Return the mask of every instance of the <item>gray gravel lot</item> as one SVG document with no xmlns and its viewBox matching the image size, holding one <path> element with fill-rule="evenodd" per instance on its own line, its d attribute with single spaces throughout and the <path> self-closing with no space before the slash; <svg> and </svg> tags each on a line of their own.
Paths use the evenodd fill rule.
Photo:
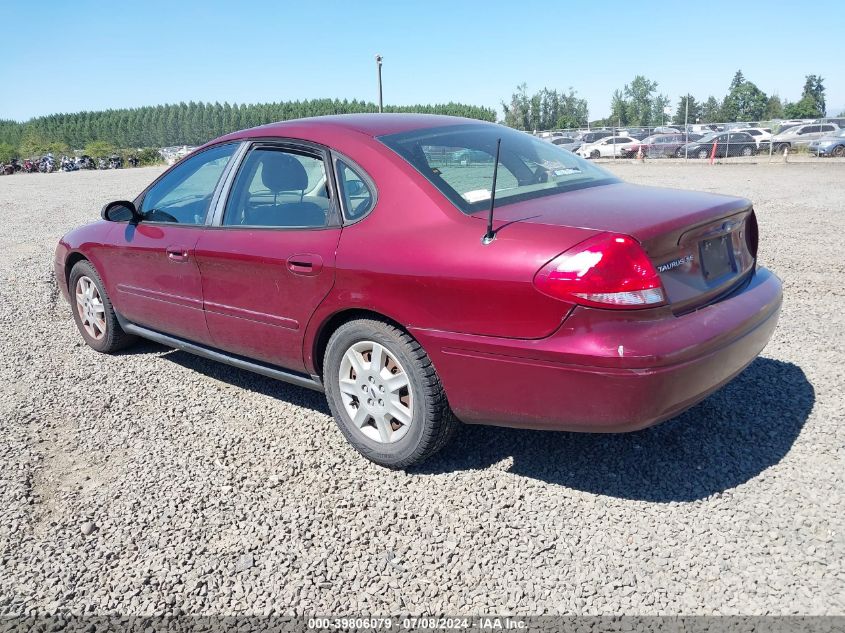
<svg viewBox="0 0 845 633">
<path fill-rule="evenodd" d="M 635 182 L 738 194 L 755 200 L 761 232 L 761 260 L 785 281 L 785 302 L 779 328 L 763 356 L 731 384 L 676 420 L 634 435 L 596 436 L 466 427 L 440 456 L 411 472 L 390 472 L 362 460 L 338 432 L 320 395 L 145 342 L 118 357 L 102 356 L 84 346 L 63 299 L 57 300 L 47 275 L 58 236 L 95 217 L 105 200 L 132 197 L 160 171 L 153 169 L 0 177 L 0 610 L 0 615 L 62 611 L 105 614 L 424 613 L 845 614 L 844 321 L 845 163 L 704 165 L 669 163 L 611 165 L 622 177 Z"/>
</svg>

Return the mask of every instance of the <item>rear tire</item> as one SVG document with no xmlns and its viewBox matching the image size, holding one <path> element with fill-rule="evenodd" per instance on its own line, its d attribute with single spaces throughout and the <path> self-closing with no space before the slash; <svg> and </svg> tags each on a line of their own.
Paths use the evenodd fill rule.
<svg viewBox="0 0 845 633">
<path fill-rule="evenodd" d="M 378 320 L 362 319 L 342 324 L 331 336 L 324 355 L 323 378 L 328 403 L 338 427 L 352 446 L 368 460 L 391 469 L 401 469 L 421 462 L 440 450 L 450 439 L 458 423 L 450 409 L 440 380 L 427 354 L 415 339 L 399 328 Z"/>
<path fill-rule="evenodd" d="M 751 147 L 746 146 L 745 148 L 744 146 L 741 152 L 742 156 L 749 157 L 753 155 L 753 151 Z"/>
<path fill-rule="evenodd" d="M 786 150 L 790 149 L 790 145 L 787 143 L 782 143 L 777 146 L 777 150 L 776 151 L 781 154 Z"/>
<path fill-rule="evenodd" d="M 135 341 L 136 337 L 125 332 L 121 328 L 110 300 L 105 290 L 104 285 L 95 268 L 86 259 L 76 263 L 71 270 L 68 285 L 73 316 L 80 333 L 87 345 L 98 352 L 110 354 L 126 347 Z"/>
<path fill-rule="evenodd" d="M 831 154 L 835 157 L 840 158 L 844 156 L 845 156 L 845 146 L 841 145 L 839 145 L 832 150 Z"/>
</svg>

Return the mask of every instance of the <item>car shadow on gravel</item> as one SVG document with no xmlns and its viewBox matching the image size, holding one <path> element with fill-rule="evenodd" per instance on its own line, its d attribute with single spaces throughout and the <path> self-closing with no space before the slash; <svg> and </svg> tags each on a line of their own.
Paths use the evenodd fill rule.
<svg viewBox="0 0 845 633">
<path fill-rule="evenodd" d="M 250 391 L 281 400 L 297 406 L 306 407 L 326 415 L 331 416 L 324 394 L 306 388 L 293 385 L 246 370 L 235 367 L 178 350 L 172 349 L 152 343 L 165 352 L 162 357 L 186 368 L 242 389 Z"/>
<path fill-rule="evenodd" d="M 813 408 L 815 393 L 800 367 L 794 364 L 759 357 L 739 376 L 719 391 L 685 413 L 656 427 L 629 434 L 589 434 L 531 431 L 468 425 L 461 428 L 452 442 L 441 453 L 411 472 L 426 474 L 482 469 L 512 457 L 509 472 L 582 491 L 622 498 L 655 502 L 684 502 L 705 498 L 743 484 L 782 459 L 791 448 Z"/>
</svg>

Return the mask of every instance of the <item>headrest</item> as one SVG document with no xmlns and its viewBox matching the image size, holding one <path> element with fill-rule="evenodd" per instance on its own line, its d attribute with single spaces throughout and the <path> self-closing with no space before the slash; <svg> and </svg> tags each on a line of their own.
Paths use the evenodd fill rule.
<svg viewBox="0 0 845 633">
<path fill-rule="evenodd" d="M 304 191 L 308 185 L 308 177 L 305 169 L 295 157 L 286 153 L 275 151 L 266 151 L 261 159 L 261 176 L 264 186 L 272 192 L 277 193 L 283 191 Z"/>
</svg>

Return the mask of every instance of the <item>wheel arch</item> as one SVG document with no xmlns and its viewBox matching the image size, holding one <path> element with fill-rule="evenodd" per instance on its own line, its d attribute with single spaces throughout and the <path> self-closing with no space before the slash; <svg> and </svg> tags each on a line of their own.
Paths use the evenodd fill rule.
<svg viewBox="0 0 845 633">
<path fill-rule="evenodd" d="M 80 252 L 78 251 L 71 251 L 67 256 L 64 263 L 64 271 L 63 271 L 65 283 L 69 286 L 70 275 L 71 271 L 76 264 L 81 261 L 88 261 L 90 264 L 90 259 Z"/>
<path fill-rule="evenodd" d="M 323 379 L 323 359 L 327 345 L 332 335 L 339 327 L 351 321 L 365 319 L 380 321 L 391 325 L 412 336 L 407 327 L 389 316 L 371 309 L 361 308 L 347 308 L 335 312 L 323 319 L 317 328 L 311 347 L 313 366 L 317 375 Z"/>
</svg>

